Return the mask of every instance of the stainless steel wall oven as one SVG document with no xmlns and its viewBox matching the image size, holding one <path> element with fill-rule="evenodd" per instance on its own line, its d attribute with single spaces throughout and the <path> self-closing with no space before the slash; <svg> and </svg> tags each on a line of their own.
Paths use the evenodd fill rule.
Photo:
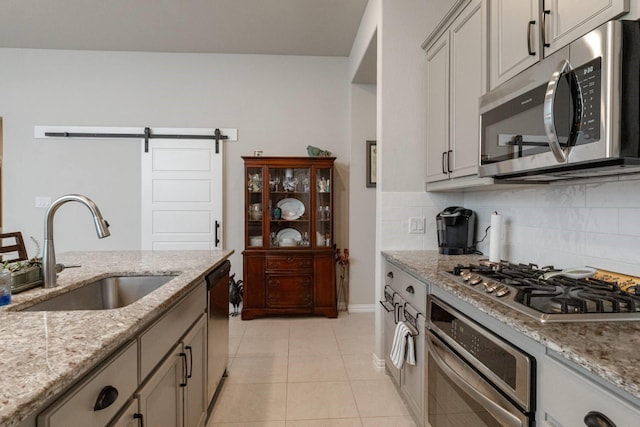
<svg viewBox="0 0 640 427">
<path fill-rule="evenodd" d="M 536 363 L 534 358 L 501 338 L 433 295 L 429 295 L 427 301 L 428 320 L 426 333 L 427 373 L 425 425 L 433 427 L 466 426 L 482 427 L 495 426 L 530 427 L 535 426 L 535 377 Z"/>
</svg>

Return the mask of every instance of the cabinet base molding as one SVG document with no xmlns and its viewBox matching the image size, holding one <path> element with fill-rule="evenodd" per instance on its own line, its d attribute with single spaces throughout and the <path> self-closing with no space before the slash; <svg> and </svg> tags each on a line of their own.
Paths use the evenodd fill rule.
<svg viewBox="0 0 640 427">
<path fill-rule="evenodd" d="M 297 315 L 322 315 L 328 318 L 337 318 L 338 314 L 337 308 L 333 307 L 315 307 L 312 309 L 303 309 L 297 308 L 283 309 L 279 308 L 275 309 L 262 308 L 258 309 L 243 309 L 241 313 L 241 320 L 251 320 L 259 317 L 274 316 Z"/>
</svg>

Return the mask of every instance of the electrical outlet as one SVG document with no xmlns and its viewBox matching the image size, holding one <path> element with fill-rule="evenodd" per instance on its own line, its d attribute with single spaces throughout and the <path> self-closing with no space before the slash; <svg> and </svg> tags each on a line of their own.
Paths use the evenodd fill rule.
<svg viewBox="0 0 640 427">
<path fill-rule="evenodd" d="M 409 233 L 412 234 L 424 234 L 425 232 L 425 218 L 423 217 L 410 217 L 409 220 Z"/>
<path fill-rule="evenodd" d="M 47 196 L 37 196 L 35 199 L 35 207 L 40 208 L 48 208 L 51 204 L 51 197 Z"/>
</svg>

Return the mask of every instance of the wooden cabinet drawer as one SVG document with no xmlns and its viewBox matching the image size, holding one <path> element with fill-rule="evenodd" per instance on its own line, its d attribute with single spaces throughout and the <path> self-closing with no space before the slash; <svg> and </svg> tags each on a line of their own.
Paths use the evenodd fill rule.
<svg viewBox="0 0 640 427">
<path fill-rule="evenodd" d="M 266 277 L 267 291 L 267 307 L 271 308 L 302 307 L 309 307 L 313 306 L 313 275 L 269 275 Z"/>
<path fill-rule="evenodd" d="M 37 417 L 37 427 L 98 426 L 105 426 L 125 404 L 137 388 L 137 346 L 135 340 L 91 374 L 73 389 L 57 400 Z M 95 410 L 94 407 L 98 398 L 108 385 L 113 388 L 111 394 L 115 400 L 103 409 Z"/>
<path fill-rule="evenodd" d="M 292 256 L 281 255 L 277 256 L 266 256 L 266 270 L 305 270 L 313 268 L 313 258 L 309 256 L 292 255 Z"/>
</svg>

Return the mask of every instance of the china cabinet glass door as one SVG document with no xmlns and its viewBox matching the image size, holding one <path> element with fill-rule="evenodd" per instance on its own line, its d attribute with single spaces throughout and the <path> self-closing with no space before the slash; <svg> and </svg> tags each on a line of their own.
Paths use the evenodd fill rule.
<svg viewBox="0 0 640 427">
<path fill-rule="evenodd" d="M 247 214 L 247 237 L 248 241 L 246 243 L 248 247 L 263 247 L 263 217 L 264 213 L 263 204 L 263 169 L 260 167 L 248 167 L 247 170 Z"/>
<path fill-rule="evenodd" d="M 268 172 L 269 179 L 268 208 L 267 212 L 270 216 L 269 225 L 269 238 L 268 247 L 297 247 L 307 247 L 311 244 L 309 239 L 310 227 L 310 184 L 310 168 L 281 168 L 269 167 Z"/>
<path fill-rule="evenodd" d="M 316 211 L 315 232 L 315 245 L 318 247 L 331 247 L 333 242 L 331 222 L 332 203 L 331 190 L 331 168 L 318 168 L 316 171 L 315 181 L 316 189 L 316 196 L 315 207 Z"/>
</svg>

